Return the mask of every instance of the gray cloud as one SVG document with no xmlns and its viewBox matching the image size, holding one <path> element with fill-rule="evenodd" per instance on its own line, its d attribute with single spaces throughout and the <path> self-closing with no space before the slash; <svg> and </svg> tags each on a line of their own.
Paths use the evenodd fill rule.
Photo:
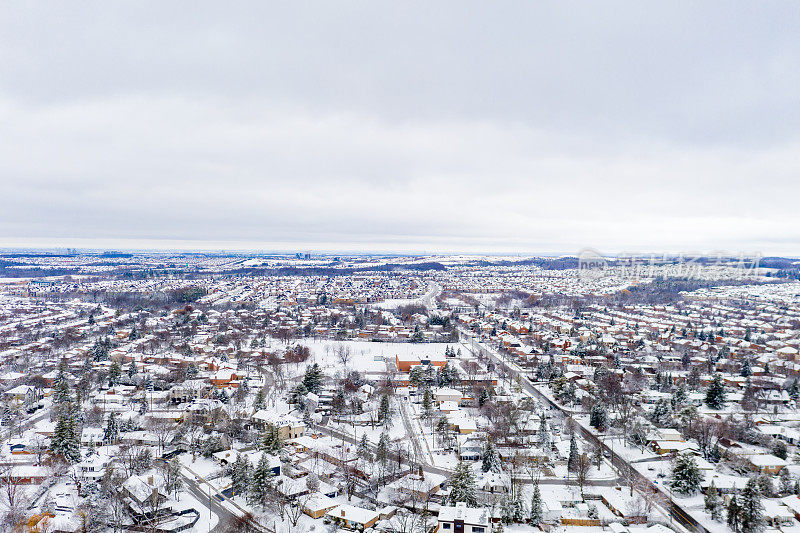
<svg viewBox="0 0 800 533">
<path fill-rule="evenodd" d="M 69 3 L 17 2 L 0 6 L 0 245 L 95 244 L 99 246 L 261 247 L 417 251 L 573 251 L 588 245 L 613 250 L 760 250 L 770 253 L 798 254 L 800 95 L 800 10 L 793 2 L 741 3 L 471 3 L 298 2 L 294 3 Z"/>
</svg>

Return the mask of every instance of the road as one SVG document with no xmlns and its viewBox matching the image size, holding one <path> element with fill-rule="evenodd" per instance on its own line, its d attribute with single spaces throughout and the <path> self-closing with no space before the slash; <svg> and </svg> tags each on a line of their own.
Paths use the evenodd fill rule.
<svg viewBox="0 0 800 533">
<path fill-rule="evenodd" d="M 217 524 L 211 531 L 219 532 L 225 523 L 233 523 L 238 518 L 247 514 L 247 511 L 231 500 L 219 493 L 215 487 L 201 476 L 193 471 L 185 465 L 179 470 L 183 478 L 185 488 L 202 504 L 208 506 L 211 510 L 218 518 Z M 251 525 L 255 531 L 266 533 L 271 533 L 266 528 L 254 520 L 251 520 Z M 221 498 L 240 511 L 241 514 L 236 514 L 224 505 L 223 506 Z"/>
<path fill-rule="evenodd" d="M 426 463 L 422 449 L 418 441 L 417 432 L 413 429 L 407 409 L 406 402 L 403 398 L 399 398 L 400 407 L 403 423 L 412 445 L 417 462 L 422 464 Z"/>
<path fill-rule="evenodd" d="M 669 503 L 669 511 L 672 517 L 683 526 L 691 531 L 695 531 L 699 533 L 710 533 L 705 527 L 700 524 L 680 506 L 659 486 L 641 474 L 600 439 L 595 435 L 579 424 L 575 424 L 583 438 L 597 446 L 600 446 L 611 460 L 614 467 L 620 472 L 631 472 L 639 483 L 652 489 L 652 494 L 660 494 L 664 501 Z M 500 366 L 504 367 L 506 371 L 516 379 L 524 390 L 558 411 L 565 416 L 571 416 L 572 412 L 559 405 L 540 392 L 514 363 L 509 364 L 492 348 L 479 341 L 475 341 L 480 348 Z M 459 328 L 462 335 L 472 339 L 471 333 Z M 464 344 L 469 348 L 469 343 Z"/>
<path fill-rule="evenodd" d="M 425 306 L 428 310 L 432 310 L 436 308 L 436 299 L 442 292 L 442 288 L 439 284 L 434 281 L 430 281 L 428 284 L 428 290 L 419 300 L 421 304 Z"/>
</svg>

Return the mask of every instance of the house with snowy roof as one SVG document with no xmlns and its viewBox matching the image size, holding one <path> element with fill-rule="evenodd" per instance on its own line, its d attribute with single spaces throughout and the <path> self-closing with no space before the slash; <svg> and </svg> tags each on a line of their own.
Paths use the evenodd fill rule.
<svg viewBox="0 0 800 533">
<path fill-rule="evenodd" d="M 439 511 L 437 527 L 434 533 L 489 533 L 491 529 L 490 524 L 490 514 L 488 509 L 484 508 L 476 508 L 468 507 L 464 502 L 459 502 L 454 506 L 442 506 Z"/>
</svg>

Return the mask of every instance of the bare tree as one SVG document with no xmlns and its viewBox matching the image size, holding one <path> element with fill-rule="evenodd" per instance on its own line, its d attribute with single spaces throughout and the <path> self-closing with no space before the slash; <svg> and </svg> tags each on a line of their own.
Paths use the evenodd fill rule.
<svg viewBox="0 0 800 533">
<path fill-rule="evenodd" d="M 310 498 L 310 495 L 305 495 L 296 499 L 293 504 L 288 506 L 287 512 L 287 516 L 292 526 L 292 527 L 296 527 L 298 523 L 300 518 L 304 512 L 305 505 Z"/>
<path fill-rule="evenodd" d="M 25 513 L 28 503 L 28 499 L 18 477 L 14 475 L 13 466 L 4 466 L 0 472 L 0 487 L 2 487 L 3 504 L 5 508 L 5 512 L 3 516 L 3 524 L 8 531 L 14 530 L 25 518 Z"/>
<path fill-rule="evenodd" d="M 351 350 L 349 346 L 338 345 L 336 349 L 336 354 L 339 361 L 342 365 L 345 371 L 349 362 L 351 357 Z"/>
<path fill-rule="evenodd" d="M 591 467 L 591 462 L 587 454 L 583 453 L 577 457 L 575 468 L 576 478 L 581 491 L 581 496 L 583 496 L 583 489 L 586 482 L 588 480 Z"/>
</svg>

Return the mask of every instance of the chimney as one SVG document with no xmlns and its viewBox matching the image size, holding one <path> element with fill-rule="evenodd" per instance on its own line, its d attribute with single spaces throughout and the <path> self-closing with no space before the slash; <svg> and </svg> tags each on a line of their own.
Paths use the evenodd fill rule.
<svg viewBox="0 0 800 533">
<path fill-rule="evenodd" d="M 148 476 L 148 483 L 151 485 L 155 484 L 154 483 L 154 479 L 153 475 L 149 475 L 151 476 Z"/>
</svg>

